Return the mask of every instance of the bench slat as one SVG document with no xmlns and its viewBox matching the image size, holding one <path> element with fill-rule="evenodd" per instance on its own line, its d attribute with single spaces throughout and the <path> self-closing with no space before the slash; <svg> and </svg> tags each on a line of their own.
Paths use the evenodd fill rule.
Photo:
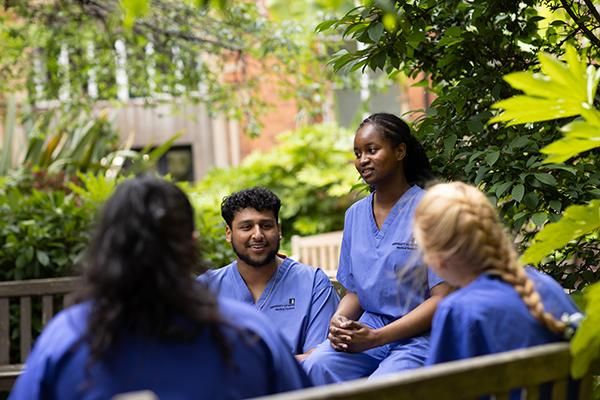
<svg viewBox="0 0 600 400">
<path fill-rule="evenodd" d="M 67 277 L 65 278 L 60 278 L 38 279 L 19 281 L 2 282 L 0 286 L 0 298 L 5 298 L 27 296 L 37 296 L 66 293 L 74 291 L 79 285 L 81 280 L 79 277 Z"/>
<path fill-rule="evenodd" d="M 490 355 L 447 363 L 394 375 L 387 376 L 371 381 L 364 379 L 333 385 L 314 388 L 267 397 L 263 400 L 317 400 L 326 399 L 363 400 L 367 398 L 371 400 L 396 399 L 426 400 L 433 399 L 440 400 L 456 398 L 457 393 L 462 398 L 471 398 L 482 395 L 504 391 L 508 388 L 515 388 L 539 384 L 565 378 L 569 374 L 570 360 L 568 343 L 554 343 L 538 347 Z"/>
<path fill-rule="evenodd" d="M 31 297 L 26 296 L 20 298 L 20 354 L 21 362 L 24 363 L 29 353 L 31 346 Z"/>
<path fill-rule="evenodd" d="M 0 364 L 9 364 L 10 344 L 10 328 L 9 305 L 9 300 L 7 299 L 0 298 Z"/>
<path fill-rule="evenodd" d="M 42 325 L 44 326 L 49 322 L 53 315 L 53 296 L 51 295 L 47 295 L 42 297 Z"/>
<path fill-rule="evenodd" d="M 0 365 L 0 391 L 10 391 L 16 380 L 23 370 L 24 366 L 23 364 L 16 364 L 12 365 Z"/>
<path fill-rule="evenodd" d="M 539 400 L 540 392 L 540 390 L 539 385 L 532 385 L 526 387 L 526 400 Z"/>
<path fill-rule="evenodd" d="M 554 382 L 552 388 L 552 395 L 551 399 L 554 400 L 566 400 L 567 398 L 567 388 L 568 384 L 566 379 L 559 379 Z"/>
</svg>

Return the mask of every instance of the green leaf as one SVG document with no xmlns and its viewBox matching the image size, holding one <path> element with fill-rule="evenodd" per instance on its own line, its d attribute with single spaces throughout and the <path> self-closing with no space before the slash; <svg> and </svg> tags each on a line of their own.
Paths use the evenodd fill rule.
<svg viewBox="0 0 600 400">
<path fill-rule="evenodd" d="M 369 27 L 368 32 L 369 37 L 374 42 L 378 42 L 380 39 L 384 31 L 384 25 L 380 22 L 376 22 Z"/>
<path fill-rule="evenodd" d="M 519 96 L 514 96 L 508 99 L 500 101 L 492 105 L 492 108 L 501 108 L 506 111 L 489 120 L 489 123 L 504 122 L 509 122 L 508 126 L 532 122 L 538 122 L 551 120 L 579 115 L 582 109 L 581 104 L 575 101 L 568 99 L 558 102 L 554 99 L 548 99 L 521 95 Z"/>
<path fill-rule="evenodd" d="M 127 28 L 131 28 L 137 18 L 143 17 L 148 13 L 150 5 L 149 6 L 150 0 L 121 0 L 121 6 L 124 13 L 124 26 Z"/>
<path fill-rule="evenodd" d="M 499 198 L 505 193 L 512 184 L 514 182 L 509 182 L 504 182 L 498 185 L 495 191 L 496 196 Z"/>
<path fill-rule="evenodd" d="M 338 22 L 336 19 L 331 19 L 333 20 L 327 20 L 320 23 L 315 27 L 315 32 L 321 32 L 327 30 L 332 27 L 332 26 Z"/>
<path fill-rule="evenodd" d="M 600 229 L 600 200 L 593 200 L 586 205 L 571 206 L 566 209 L 561 219 L 557 222 L 548 224 L 541 230 L 536 235 L 533 242 L 521 257 L 521 261 L 526 264 L 530 263 L 535 264 L 539 263 L 543 258 L 552 252 L 563 247 L 569 242 L 594 231 Z"/>
<path fill-rule="evenodd" d="M 529 137 L 527 136 L 520 136 L 514 139 L 513 139 L 509 145 L 510 147 L 515 149 L 523 147 L 527 145 L 531 141 Z"/>
<path fill-rule="evenodd" d="M 457 136 L 453 134 L 450 135 L 444 139 L 444 149 L 447 153 L 451 152 L 454 148 L 456 144 L 457 140 Z"/>
<path fill-rule="evenodd" d="M 558 200 L 552 200 L 549 202 L 549 206 L 554 210 L 559 213 L 562 209 L 562 203 Z"/>
<path fill-rule="evenodd" d="M 441 39 L 438 44 L 438 46 L 451 46 L 455 44 L 459 43 L 463 40 L 461 36 L 463 31 L 460 27 L 456 26 L 452 26 L 445 31 Z"/>
<path fill-rule="evenodd" d="M 522 184 L 518 184 L 514 186 L 512 190 L 511 195 L 517 202 L 521 202 L 523 198 L 525 190 L 524 185 Z"/>
<path fill-rule="evenodd" d="M 486 155 L 485 159 L 489 166 L 493 166 L 496 162 L 498 159 L 500 154 L 499 151 L 495 150 L 493 150 Z"/>
<path fill-rule="evenodd" d="M 556 83 L 551 81 L 548 77 L 538 73 L 526 72 L 517 72 L 506 75 L 504 78 L 513 88 L 524 91 L 529 96 L 535 96 L 547 98 L 557 98 L 563 95 L 559 90 L 558 92 Z M 581 98 L 576 97 L 576 100 L 581 101 Z M 563 93 L 567 95 L 570 93 Z"/>
<path fill-rule="evenodd" d="M 592 362 L 600 357 L 600 283 L 597 283 L 585 289 L 584 295 L 586 306 L 585 311 L 585 317 L 574 336 L 570 347 L 573 360 L 571 367 L 572 376 L 577 379 L 583 377 L 588 370 Z"/>
<path fill-rule="evenodd" d="M 535 225 L 539 227 L 540 226 L 541 226 L 547 221 L 548 217 L 548 215 L 544 212 L 537 212 L 539 213 L 535 213 L 531 218 Z"/>
<path fill-rule="evenodd" d="M 539 59 L 542 72 L 548 76 L 552 81 L 565 88 L 569 88 L 569 97 L 576 97 L 582 102 L 587 101 L 587 90 L 585 76 L 578 74 L 579 68 L 574 71 L 570 70 L 568 65 L 560 61 L 555 57 L 545 53 L 539 53 Z"/>
<path fill-rule="evenodd" d="M 557 186 L 558 183 L 554 177 L 548 173 L 534 173 L 534 177 L 541 182 L 545 184 L 553 186 Z"/>
<path fill-rule="evenodd" d="M 43 251 L 39 250 L 37 250 L 36 253 L 36 257 L 40 264 L 44 266 L 48 266 L 50 261 L 47 253 Z"/>
<path fill-rule="evenodd" d="M 548 156 L 545 160 L 546 163 L 558 163 L 563 162 L 583 152 L 600 146 L 600 126 L 583 121 L 575 121 L 560 128 L 565 135 L 563 138 L 544 147 L 540 151 Z"/>
</svg>

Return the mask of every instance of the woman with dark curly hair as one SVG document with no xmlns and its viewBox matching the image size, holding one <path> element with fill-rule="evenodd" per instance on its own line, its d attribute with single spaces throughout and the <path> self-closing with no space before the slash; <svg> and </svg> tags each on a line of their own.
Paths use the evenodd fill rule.
<svg viewBox="0 0 600 400">
<path fill-rule="evenodd" d="M 118 393 L 148 390 L 165 399 L 178 398 L 234 399 L 251 397 L 301 388 L 310 384 L 278 335 L 258 312 L 242 304 L 223 299 L 217 302 L 204 285 L 194 281 L 192 273 L 198 259 L 194 234 L 193 210 L 185 194 L 173 184 L 153 177 L 140 177 L 122 183 L 105 205 L 98 227 L 87 254 L 87 265 L 79 303 L 57 315 L 40 336 L 11 395 L 11 399 L 74 399 L 109 398 Z"/>
</svg>

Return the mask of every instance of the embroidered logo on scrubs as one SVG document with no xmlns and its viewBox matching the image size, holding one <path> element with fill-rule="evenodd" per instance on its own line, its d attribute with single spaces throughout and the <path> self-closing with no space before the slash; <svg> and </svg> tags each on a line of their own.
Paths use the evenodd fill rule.
<svg viewBox="0 0 600 400">
<path fill-rule="evenodd" d="M 413 250 L 417 249 L 417 246 L 415 241 L 412 238 L 410 242 L 394 242 L 391 244 L 397 248 L 397 249 L 406 250 Z"/>
<path fill-rule="evenodd" d="M 294 310 L 296 301 L 295 298 L 289 298 L 287 304 L 277 304 L 270 306 L 270 308 L 276 311 L 281 311 Z"/>
</svg>

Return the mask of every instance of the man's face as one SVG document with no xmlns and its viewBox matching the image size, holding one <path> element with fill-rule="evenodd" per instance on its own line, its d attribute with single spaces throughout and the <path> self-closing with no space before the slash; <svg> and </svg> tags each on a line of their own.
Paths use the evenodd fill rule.
<svg viewBox="0 0 600 400">
<path fill-rule="evenodd" d="M 261 267 L 269 264 L 274 261 L 279 249 L 281 234 L 279 226 L 272 211 L 258 211 L 253 208 L 246 208 L 235 213 L 231 226 L 226 226 L 226 238 L 231 244 L 235 253 L 240 260 L 253 267 Z"/>
</svg>

